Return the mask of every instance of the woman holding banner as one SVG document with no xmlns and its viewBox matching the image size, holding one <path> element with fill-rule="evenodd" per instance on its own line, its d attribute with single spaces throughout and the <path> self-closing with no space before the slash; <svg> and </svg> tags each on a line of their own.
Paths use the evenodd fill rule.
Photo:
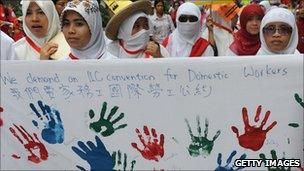
<svg viewBox="0 0 304 171">
<path fill-rule="evenodd" d="M 214 56 L 214 52 L 213 49 L 207 40 L 201 37 L 201 27 L 202 29 L 201 12 L 199 7 L 192 3 L 186 2 L 181 5 L 178 9 L 176 19 L 177 27 L 169 37 L 164 40 L 163 44 L 166 48 L 170 54 L 170 57 L 193 57 L 210 56 Z"/>
<path fill-rule="evenodd" d="M 13 49 L 15 52 L 17 59 L 26 60 L 45 60 L 49 59 L 51 55 L 55 53 L 58 49 L 58 43 L 51 43 L 50 40 L 57 35 L 60 31 L 60 24 L 59 17 L 57 13 L 54 5 L 52 1 L 45 1 L 33 0 L 31 1 L 23 1 L 22 7 L 23 19 L 23 29 L 26 35 L 26 36 L 15 43 L 14 42 Z"/>
<path fill-rule="evenodd" d="M 234 40 L 230 46 L 229 47 L 227 54 L 227 56 L 233 56 L 238 55 L 236 56 L 249 55 L 255 55 L 259 49 L 261 45 L 259 35 L 261 21 L 264 15 L 264 11 L 263 10 L 259 5 L 255 4 L 250 4 L 250 5 L 245 6 L 240 15 L 240 21 L 241 29 L 234 34 Z"/>
<path fill-rule="evenodd" d="M 63 33 L 67 41 L 71 48 L 69 56 L 64 58 L 66 60 L 71 60 L 94 59 L 103 59 L 108 58 L 106 51 L 106 45 L 104 35 L 102 28 L 102 19 L 100 14 L 98 2 L 95 0 L 91 1 L 72 1 L 68 2 L 65 8 L 62 13 L 62 27 Z"/>
<path fill-rule="evenodd" d="M 113 16 L 107 25 L 106 30 L 106 34 L 109 39 L 114 40 L 108 46 L 108 51 L 113 55 L 119 58 L 140 58 L 165 57 L 169 55 L 166 49 L 156 42 L 150 40 L 150 33 L 149 29 L 150 25 L 149 22 L 148 15 L 152 13 L 151 1 L 146 0 L 138 0 L 140 1 L 133 2 L 124 7 L 117 13 Z"/>
<path fill-rule="evenodd" d="M 276 8 L 271 10 L 266 14 L 262 20 L 260 29 L 260 33 L 261 47 L 257 53 L 257 55 L 265 55 L 286 54 L 299 54 L 299 50 L 296 50 L 298 42 L 298 31 L 295 19 L 293 13 L 286 9 L 282 8 Z"/>
<path fill-rule="evenodd" d="M 229 4 L 213 4 L 210 13 L 211 17 L 212 15 L 213 34 L 214 40 L 216 44 L 218 52 L 218 56 L 224 56 L 226 55 L 230 45 L 233 41 L 233 34 L 234 34 L 238 18 L 239 9 L 237 5 L 233 3 Z M 210 37 L 210 33 L 209 29 L 205 29 L 202 31 L 202 35 L 205 39 L 206 38 Z"/>
</svg>

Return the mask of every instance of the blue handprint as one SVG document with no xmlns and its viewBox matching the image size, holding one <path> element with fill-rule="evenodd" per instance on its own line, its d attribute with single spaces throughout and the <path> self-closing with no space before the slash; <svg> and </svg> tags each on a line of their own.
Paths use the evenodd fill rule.
<svg viewBox="0 0 304 171">
<path fill-rule="evenodd" d="M 233 151 L 228 158 L 226 162 L 226 165 L 224 166 L 220 165 L 222 164 L 222 155 L 220 152 L 218 155 L 217 162 L 219 166 L 214 170 L 216 171 L 234 171 L 239 170 L 245 168 L 243 167 L 234 168 L 234 166 L 235 165 L 231 164 L 232 158 L 236 155 L 236 151 Z M 244 154 L 238 159 L 244 159 L 246 158 L 246 154 Z"/>
<path fill-rule="evenodd" d="M 78 156 L 87 161 L 91 168 L 91 170 L 112 170 L 114 166 L 114 163 L 110 154 L 107 150 L 102 142 L 98 136 L 95 136 L 96 143 L 96 147 L 93 142 L 89 141 L 86 143 L 87 145 L 83 144 L 85 143 L 81 141 L 78 141 L 78 146 L 81 148 L 78 148 L 74 146 L 72 146 L 72 149 Z M 75 166 L 81 170 L 85 170 L 84 168 L 80 166 Z"/>
<path fill-rule="evenodd" d="M 42 112 L 42 114 L 38 112 L 38 111 L 34 104 L 30 102 L 30 106 L 32 110 L 41 121 L 43 122 L 44 126 L 44 127 L 41 133 L 42 138 L 47 142 L 51 144 L 56 144 L 56 143 L 60 144 L 63 143 L 64 139 L 64 129 L 62 121 L 60 117 L 60 115 L 59 111 L 50 108 L 50 106 L 46 105 L 44 105 L 42 101 L 40 101 L 39 99 L 38 104 Z M 33 120 L 32 119 L 32 123 L 37 127 L 38 127 L 38 125 L 37 121 Z"/>
</svg>

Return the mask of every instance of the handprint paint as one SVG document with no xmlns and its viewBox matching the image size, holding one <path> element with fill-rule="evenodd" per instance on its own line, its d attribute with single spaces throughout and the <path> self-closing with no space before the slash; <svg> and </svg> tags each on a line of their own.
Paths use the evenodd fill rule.
<svg viewBox="0 0 304 171">
<path fill-rule="evenodd" d="M 14 135 L 13 136 L 17 138 L 18 140 L 24 147 L 29 153 L 28 158 L 28 160 L 34 163 L 39 163 L 43 161 L 48 159 L 48 152 L 45 146 L 38 138 L 36 133 L 33 133 L 33 136 L 28 133 L 24 128 L 24 127 L 20 125 L 19 127 L 14 124 L 13 123 L 14 127 L 9 127 L 10 132 Z M 20 157 L 14 154 L 13 157 L 16 158 L 20 158 Z M 20 136 L 17 134 L 21 134 L 21 136 Z"/>
<path fill-rule="evenodd" d="M 0 120 L 0 128 L 3 124 L 2 118 L 1 117 Z M 4 111 L 2 107 L 0 105 L 0 113 Z M 1 115 L 0 114 L 0 116 L 1 116 Z"/>
<path fill-rule="evenodd" d="M 117 170 L 126 171 L 126 170 L 133 171 L 134 169 L 134 165 L 135 167 L 136 161 L 134 160 L 132 160 L 130 164 L 131 164 L 130 168 L 126 168 L 128 167 L 127 155 L 128 154 L 124 153 L 122 158 L 122 154 L 119 149 L 117 152 L 115 150 L 112 154 L 112 159 L 114 163 L 114 168 L 116 168 L 112 170 Z M 123 159 L 123 163 L 122 161 Z"/>
<path fill-rule="evenodd" d="M 81 141 L 78 141 L 78 144 L 79 148 L 74 146 L 72 146 L 72 150 L 80 157 L 84 160 L 87 161 L 90 166 L 90 170 L 112 170 L 114 165 L 112 158 L 110 154 L 98 136 L 95 136 L 96 144 L 95 146 L 94 143 L 90 141 L 87 141 L 86 144 L 88 145 L 85 145 L 85 143 Z M 80 166 L 75 166 L 81 170 L 87 170 Z"/>
<path fill-rule="evenodd" d="M 121 120 L 124 116 L 124 113 L 120 113 L 120 115 L 115 119 L 111 121 L 110 121 L 117 111 L 118 110 L 118 106 L 114 106 L 111 110 L 107 118 L 105 120 L 105 115 L 107 108 L 107 104 L 105 101 L 102 106 L 102 109 L 100 113 L 100 117 L 98 121 L 91 123 L 90 122 L 89 128 L 93 130 L 98 133 L 102 132 L 101 133 L 101 135 L 105 137 L 112 135 L 116 130 L 124 128 L 128 125 L 127 124 L 123 124 L 118 126 L 119 127 L 114 128 L 114 124 Z M 92 109 L 89 111 L 89 115 L 91 119 L 94 118 L 95 114 L 93 110 Z M 103 127 L 107 128 L 104 130 L 101 128 Z"/>
<path fill-rule="evenodd" d="M 38 105 L 39 107 L 42 112 L 42 114 L 39 112 L 33 103 L 30 103 L 30 107 L 32 110 L 36 115 L 41 122 L 43 122 L 44 126 L 41 133 L 42 139 L 51 144 L 59 144 L 63 143 L 64 139 L 64 129 L 60 114 L 57 110 L 53 109 L 51 109 L 49 105 L 44 105 L 42 101 L 38 100 Z M 38 123 L 36 120 L 32 120 L 32 122 L 38 129 Z"/>
<path fill-rule="evenodd" d="M 291 167 L 285 167 L 281 166 L 283 167 L 267 167 L 267 170 L 270 171 L 290 171 L 291 169 Z M 276 152 L 275 150 L 271 150 L 271 152 L 270 152 L 273 160 L 274 159 L 278 159 L 277 154 L 276 156 Z M 265 161 L 266 159 L 266 155 L 264 153 L 260 153 L 262 154 L 259 154 L 259 157 L 263 160 Z M 281 158 L 284 159 L 285 159 L 285 157 Z"/>
<path fill-rule="evenodd" d="M 243 169 L 245 167 L 236 167 L 235 169 L 233 162 L 232 163 L 232 159 L 236 154 L 237 152 L 234 150 L 230 155 L 227 160 L 225 166 L 222 166 L 222 154 L 220 153 L 219 152 L 217 160 L 218 166 L 215 170 L 216 171 L 235 171 Z M 246 158 L 246 154 L 244 154 L 238 159 L 244 159 Z"/>
<path fill-rule="evenodd" d="M 217 139 L 221 132 L 218 130 L 212 140 L 208 140 L 207 138 L 208 132 L 209 122 L 207 118 L 205 120 L 205 126 L 204 135 L 202 135 L 202 131 L 201 127 L 200 120 L 199 116 L 196 117 L 197 124 L 197 128 L 198 136 L 194 136 L 190 125 L 188 119 L 185 119 L 186 125 L 187 125 L 189 134 L 190 134 L 191 140 L 192 141 L 188 148 L 188 151 L 191 156 L 196 157 L 200 155 L 201 155 L 204 157 L 208 156 L 211 152 L 213 148 L 214 144 L 214 141 Z"/>
<path fill-rule="evenodd" d="M 135 130 L 137 134 L 139 139 L 141 142 L 143 146 L 143 149 L 139 149 L 137 143 L 131 143 L 132 147 L 139 151 L 144 158 L 148 160 L 153 160 L 158 162 L 164 155 L 164 143 L 165 139 L 164 134 L 161 134 L 160 136 L 160 140 L 158 140 L 157 134 L 155 129 L 153 128 L 151 129 L 152 137 L 151 136 L 150 132 L 147 126 L 144 126 L 143 128 L 146 139 L 145 139 L 140 131 L 136 128 Z"/>
<path fill-rule="evenodd" d="M 261 149 L 265 141 L 267 132 L 271 130 L 277 123 L 275 120 L 271 125 L 266 128 L 266 130 L 262 130 L 267 121 L 269 117 L 271 111 L 267 111 L 264 118 L 259 128 L 256 125 L 250 126 L 249 123 L 247 108 L 243 107 L 242 112 L 243 120 L 245 127 L 244 129 L 245 131 L 243 135 L 239 135 L 239 133 L 238 129 L 234 126 L 231 127 L 232 130 L 236 135 L 238 139 L 240 146 L 244 147 L 244 148 L 253 150 L 254 151 Z M 260 106 L 258 106 L 254 120 L 255 122 L 259 121 L 262 108 L 261 104 Z"/>
<path fill-rule="evenodd" d="M 296 92 L 294 96 L 294 97 L 297 103 L 298 102 L 304 109 L 304 103 L 302 98 L 300 98 L 300 97 Z"/>
</svg>

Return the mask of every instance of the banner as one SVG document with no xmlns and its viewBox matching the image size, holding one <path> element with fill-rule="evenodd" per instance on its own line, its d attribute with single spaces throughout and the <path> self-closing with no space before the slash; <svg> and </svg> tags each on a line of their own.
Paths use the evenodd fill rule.
<svg viewBox="0 0 304 171">
<path fill-rule="evenodd" d="M 267 170 L 264 165 L 295 170 L 300 170 L 300 163 L 303 168 L 303 55 L 293 56 L 233 57 L 211 58 L 175 59 L 154 59 L 66 61 L 1 61 L 1 170 L 98 170 L 102 169 L 131 170 L 219 170 L 224 169 Z M 270 159 L 288 159 L 283 161 Z"/>
</svg>

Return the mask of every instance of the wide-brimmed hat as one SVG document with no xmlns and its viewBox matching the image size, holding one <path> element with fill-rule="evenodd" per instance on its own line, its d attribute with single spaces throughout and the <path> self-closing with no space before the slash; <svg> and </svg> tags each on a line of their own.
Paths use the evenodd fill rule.
<svg viewBox="0 0 304 171">
<path fill-rule="evenodd" d="M 139 0 L 137 1 L 132 3 L 123 8 L 119 11 L 111 18 L 106 27 L 105 32 L 107 37 L 112 40 L 117 40 L 117 36 L 119 28 L 122 22 L 127 18 L 133 14 L 137 12 L 141 11 L 149 15 L 152 14 L 153 14 L 153 9 L 149 0 Z"/>
</svg>

